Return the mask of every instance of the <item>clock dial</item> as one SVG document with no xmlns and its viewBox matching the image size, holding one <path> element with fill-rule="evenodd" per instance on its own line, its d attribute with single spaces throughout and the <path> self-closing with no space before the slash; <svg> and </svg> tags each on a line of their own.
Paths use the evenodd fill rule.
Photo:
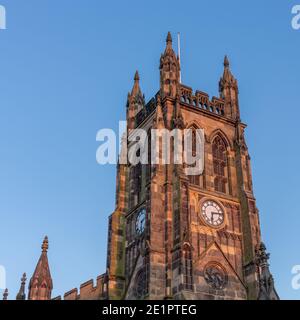
<svg viewBox="0 0 300 320">
<path fill-rule="evenodd" d="M 224 213 L 222 209 L 216 202 L 212 201 L 207 201 L 202 204 L 201 212 L 202 216 L 206 222 L 208 224 L 214 227 L 218 227 L 223 224 L 224 220 Z"/>
<path fill-rule="evenodd" d="M 140 236 L 141 235 L 142 235 L 145 229 L 146 215 L 146 211 L 147 210 L 144 209 L 140 210 L 137 216 L 136 221 L 136 234 Z"/>
</svg>

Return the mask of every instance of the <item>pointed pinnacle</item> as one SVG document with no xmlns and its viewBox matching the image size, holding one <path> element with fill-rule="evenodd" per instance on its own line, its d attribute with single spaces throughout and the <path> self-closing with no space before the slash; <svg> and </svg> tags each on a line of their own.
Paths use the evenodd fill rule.
<svg viewBox="0 0 300 320">
<path fill-rule="evenodd" d="M 27 279 L 26 274 L 27 273 L 24 273 L 21 280 L 21 283 L 25 285 Z"/>
<path fill-rule="evenodd" d="M 26 277 L 26 273 L 24 273 L 21 279 L 21 284 L 20 289 L 16 297 L 16 300 L 25 300 L 26 298 L 25 290 L 25 286 L 27 278 Z"/>
<path fill-rule="evenodd" d="M 4 293 L 3 294 L 3 300 L 7 300 L 9 294 L 8 293 L 8 289 L 5 289 Z"/>
<path fill-rule="evenodd" d="M 224 62 L 224 67 L 228 68 L 230 64 L 229 61 L 228 57 L 226 56 L 228 55 L 225 55 Z"/>
<path fill-rule="evenodd" d="M 134 77 L 134 81 L 136 81 L 136 82 L 140 80 L 139 72 L 137 70 Z"/>
<path fill-rule="evenodd" d="M 42 247 L 42 252 L 47 252 L 49 247 L 48 241 L 48 237 L 46 235 L 43 242 L 41 249 Z"/>
<path fill-rule="evenodd" d="M 172 36 L 170 32 L 169 31 L 167 37 L 166 42 L 168 43 L 172 43 Z"/>
<path fill-rule="evenodd" d="M 134 84 L 131 92 L 130 97 L 133 96 L 135 96 L 141 92 L 139 83 L 140 77 L 138 71 L 136 71 L 134 78 Z"/>
</svg>

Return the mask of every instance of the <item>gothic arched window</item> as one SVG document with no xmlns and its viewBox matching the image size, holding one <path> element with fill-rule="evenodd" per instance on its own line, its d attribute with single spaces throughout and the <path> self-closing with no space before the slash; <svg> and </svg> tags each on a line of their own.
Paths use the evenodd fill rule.
<svg viewBox="0 0 300 320">
<path fill-rule="evenodd" d="M 192 150 L 191 151 L 192 156 L 194 157 L 196 156 L 197 148 L 197 139 L 198 141 L 197 136 L 196 128 L 191 128 L 192 132 L 191 137 L 192 141 L 191 146 Z M 200 175 L 190 175 L 189 178 L 190 183 L 194 185 L 200 185 Z M 193 167 L 193 165 L 190 166 Z"/>
<path fill-rule="evenodd" d="M 45 299 L 46 301 L 47 297 L 47 284 L 44 282 L 43 282 L 40 289 L 40 295 L 39 293 L 40 299 L 44 300 Z"/>
<path fill-rule="evenodd" d="M 143 268 L 137 272 L 135 279 L 134 292 L 135 297 L 138 299 L 142 299 L 145 295 L 147 291 L 146 290 L 146 273 L 144 268 Z"/>
<path fill-rule="evenodd" d="M 228 180 L 227 165 L 227 161 L 226 146 L 223 140 L 220 136 L 217 136 L 214 140 L 212 145 L 213 161 L 214 181 L 214 185 L 215 191 L 226 193 L 226 188 Z"/>
<path fill-rule="evenodd" d="M 140 162 L 134 166 L 133 165 L 130 169 L 130 207 L 132 208 L 134 207 L 140 202 L 141 198 L 142 178 L 142 166 Z"/>
</svg>

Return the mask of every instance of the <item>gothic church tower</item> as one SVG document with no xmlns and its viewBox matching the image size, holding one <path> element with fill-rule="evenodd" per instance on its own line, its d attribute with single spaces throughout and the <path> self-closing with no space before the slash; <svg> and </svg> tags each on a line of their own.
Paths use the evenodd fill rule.
<svg viewBox="0 0 300 320">
<path fill-rule="evenodd" d="M 118 164 L 117 177 L 116 208 L 109 220 L 108 249 L 104 291 L 105 299 L 278 299 L 268 262 L 269 257 L 262 242 L 259 221 L 259 215 L 253 191 L 250 157 L 244 135 L 246 125 L 241 121 L 238 94 L 238 84 L 231 71 L 228 57 L 224 61 L 224 71 L 219 83 L 219 97 L 211 97 L 201 91 L 194 92 L 191 88 L 180 83 L 180 62 L 172 47 L 172 38 L 170 32 L 167 37 L 166 48 L 160 60 L 160 91 L 146 104 L 142 93 L 139 74 L 135 74 L 133 90 L 128 94 L 127 109 L 128 134 L 130 138 L 134 129 L 139 128 L 149 133 L 147 141 L 151 141 L 151 129 L 192 129 L 193 133 L 192 150 L 196 149 L 197 139 L 197 129 L 204 129 L 205 145 L 204 172 L 200 175 L 189 176 L 185 174 L 184 165 L 174 164 Z M 130 149 L 132 139 L 124 141 Z"/>
</svg>

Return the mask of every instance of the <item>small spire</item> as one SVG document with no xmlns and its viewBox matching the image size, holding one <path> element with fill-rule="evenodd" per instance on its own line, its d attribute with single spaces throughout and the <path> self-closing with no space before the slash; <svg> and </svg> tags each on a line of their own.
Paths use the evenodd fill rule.
<svg viewBox="0 0 300 320">
<path fill-rule="evenodd" d="M 259 292 L 258 296 L 258 300 L 279 300 L 279 297 L 274 286 L 274 279 L 270 271 L 268 261 L 270 257 L 270 254 L 266 252 L 266 247 L 264 243 L 261 243 L 257 245 L 255 252 L 256 256 L 254 261 L 257 267 L 258 272 Z"/>
<path fill-rule="evenodd" d="M 224 62 L 224 67 L 227 68 L 228 68 L 230 64 L 229 61 L 228 57 L 229 56 L 225 55 Z"/>
<path fill-rule="evenodd" d="M 47 253 L 49 246 L 48 242 L 48 238 L 46 235 L 43 241 L 43 243 L 41 247 L 42 248 L 42 252 L 43 252 Z"/>
<path fill-rule="evenodd" d="M 26 277 L 26 273 L 23 273 L 23 275 L 21 281 L 22 284 L 25 284 L 27 279 Z"/>
<path fill-rule="evenodd" d="M 49 265 L 47 254 L 48 246 L 48 237 L 46 236 L 41 247 L 42 248 L 42 252 L 39 259 L 34 272 L 30 280 L 29 285 L 28 296 L 28 300 L 51 300 L 51 294 L 53 287 L 53 285 Z"/>
<path fill-rule="evenodd" d="M 139 72 L 137 70 L 134 77 L 134 84 L 131 92 L 131 96 L 135 96 L 139 95 L 143 96 L 142 95 L 139 82 L 140 80 Z"/>
<path fill-rule="evenodd" d="M 135 74 L 134 81 L 137 82 L 140 80 L 138 69 Z"/>
<path fill-rule="evenodd" d="M 8 298 L 9 292 L 8 294 L 8 289 L 5 289 L 5 290 L 3 294 L 3 300 L 7 300 Z"/>
<path fill-rule="evenodd" d="M 220 81 L 220 87 L 219 85 L 220 92 L 223 91 L 225 83 L 226 84 L 233 84 L 237 85 L 236 79 L 234 77 L 231 72 L 230 67 L 230 63 L 227 55 L 225 55 L 224 60 L 224 69 L 223 76 Z"/>
<path fill-rule="evenodd" d="M 170 32 L 169 31 L 167 37 L 166 42 L 168 43 L 172 43 L 172 36 Z"/>
<path fill-rule="evenodd" d="M 17 295 L 16 300 L 26 300 L 25 289 L 26 282 L 27 278 L 26 277 L 26 273 L 24 273 L 21 279 L 21 286 L 18 294 Z"/>
</svg>

